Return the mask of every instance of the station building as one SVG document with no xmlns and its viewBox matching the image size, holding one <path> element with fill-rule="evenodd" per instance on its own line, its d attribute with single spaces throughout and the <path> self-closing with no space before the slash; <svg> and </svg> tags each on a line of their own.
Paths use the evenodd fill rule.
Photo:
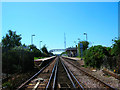
<svg viewBox="0 0 120 90">
<path fill-rule="evenodd" d="M 68 57 L 75 57 L 79 54 L 77 54 L 78 49 L 77 51 L 77 45 L 76 47 L 72 47 L 71 49 L 71 47 L 66 49 L 66 51 L 68 55 Z"/>
</svg>

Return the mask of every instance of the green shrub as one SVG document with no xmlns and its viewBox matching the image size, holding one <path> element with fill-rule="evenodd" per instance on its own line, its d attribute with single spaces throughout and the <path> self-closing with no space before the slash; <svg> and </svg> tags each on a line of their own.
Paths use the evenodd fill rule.
<svg viewBox="0 0 120 90">
<path fill-rule="evenodd" d="M 100 68 L 103 63 L 103 58 L 107 55 L 109 54 L 107 50 L 103 47 L 100 45 L 96 46 L 93 46 L 89 48 L 89 49 L 85 51 L 85 57 L 84 62 L 85 60 L 85 65 L 92 67 Z"/>
<path fill-rule="evenodd" d="M 22 50 L 20 49 L 11 49 L 13 50 L 3 51 L 2 54 L 2 68 L 4 73 L 14 73 L 23 71 L 24 73 L 25 69 L 27 71 L 33 69 L 34 65 L 34 60 L 33 53 L 31 51 L 27 51 L 23 49 Z"/>
<path fill-rule="evenodd" d="M 6 89 L 6 87 L 10 89 L 12 86 L 10 82 L 6 82 L 2 84 L 2 87 L 5 87 Z"/>
<path fill-rule="evenodd" d="M 114 40 L 114 43 L 112 47 L 113 47 L 112 50 L 111 54 L 116 56 L 120 54 L 120 39 L 118 40 Z"/>
<path fill-rule="evenodd" d="M 114 70 L 116 68 L 117 64 L 116 61 L 117 63 L 117 57 L 115 56 L 105 56 L 103 60 L 104 60 L 103 65 L 104 67 L 110 70 Z"/>
</svg>

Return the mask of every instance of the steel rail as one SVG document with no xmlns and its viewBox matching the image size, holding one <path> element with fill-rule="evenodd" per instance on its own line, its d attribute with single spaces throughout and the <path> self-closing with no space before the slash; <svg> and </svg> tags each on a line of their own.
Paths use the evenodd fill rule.
<svg viewBox="0 0 120 90">
<path fill-rule="evenodd" d="M 72 76 L 76 81 L 79 85 L 82 90 L 84 90 L 83 86 L 82 86 L 73 74 L 69 69 L 68 70 Z"/>
<path fill-rule="evenodd" d="M 69 70 L 67 66 L 66 66 L 68 70 L 72 76 L 78 84 L 82 90 L 84 90 L 83 86 L 82 86 L 73 74 L 70 69 Z M 62 58 L 61 58 L 62 60 L 64 59 Z"/>
<path fill-rule="evenodd" d="M 54 78 L 53 85 L 52 89 L 53 87 L 53 90 L 55 89 L 56 79 L 57 72 L 58 68 L 58 61 L 57 61 L 55 73 Z"/>
<path fill-rule="evenodd" d="M 49 86 L 51 81 L 54 74 L 55 69 L 57 62 L 56 60 L 56 62 L 53 69 L 50 77 L 48 83 L 46 87 L 46 90 L 47 90 Z"/>
<path fill-rule="evenodd" d="M 86 74 L 86 75 L 91 77 L 103 84 L 105 86 L 112 90 L 117 90 L 111 86 L 110 85 L 105 83 L 97 78 L 90 74 L 85 71 L 84 71 L 77 66 L 72 63 L 68 61 L 67 62 L 71 64 L 78 69 Z M 68 58 L 68 60 L 69 60 L 69 59 Z"/>
<path fill-rule="evenodd" d="M 52 88 L 54 90 L 56 85 L 56 81 L 58 69 L 58 62 L 59 58 L 56 62 L 55 66 L 54 67 L 51 75 L 48 83 L 46 87 L 46 90 L 48 89 L 50 84 L 52 80 L 52 77 L 54 77 L 53 81 Z M 63 67 L 66 72 L 68 77 L 72 84 L 75 89 L 76 87 L 67 69 L 65 66 L 65 65 L 61 60 L 60 64 L 61 63 Z"/>
<path fill-rule="evenodd" d="M 67 75 L 71 82 L 74 88 L 76 88 L 76 87 L 69 73 L 68 72 L 68 71 L 65 66 L 62 60 L 61 61 L 61 62 L 67 74 Z"/>
<path fill-rule="evenodd" d="M 39 74 L 48 66 L 50 66 L 48 65 L 52 62 L 49 63 L 40 70 L 34 75 L 22 84 L 15 90 L 19 90 L 23 88 L 21 87 L 23 87 L 27 84 L 34 78 Z M 54 60 L 55 60 L 55 59 L 54 58 Z"/>
</svg>

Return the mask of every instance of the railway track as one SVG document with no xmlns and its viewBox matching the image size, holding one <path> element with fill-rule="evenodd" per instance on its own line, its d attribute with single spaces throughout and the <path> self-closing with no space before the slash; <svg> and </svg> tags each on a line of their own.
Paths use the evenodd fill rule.
<svg viewBox="0 0 120 90">
<path fill-rule="evenodd" d="M 30 89 L 34 90 L 38 88 L 40 89 L 45 88 L 48 82 L 48 81 L 53 69 L 55 66 L 56 60 L 59 58 L 56 57 L 54 61 L 53 59 L 53 61 L 49 63 L 45 66 L 38 72 L 33 76 L 21 85 L 16 89 L 19 90 L 25 90 Z"/>
<path fill-rule="evenodd" d="M 60 89 L 74 89 L 78 88 L 84 90 L 84 88 L 82 86 L 75 77 L 65 65 L 63 61 L 58 57 L 49 65 L 47 65 L 41 70 L 28 80 L 20 86 L 17 90 L 24 90 L 22 89 L 26 90 L 30 89 L 33 90 L 37 90 L 44 89 L 48 90 L 55 89 L 55 90 Z"/>
<path fill-rule="evenodd" d="M 78 88 L 84 90 L 84 89 L 75 77 L 72 73 L 72 72 L 69 71 L 69 70 L 65 65 L 63 61 L 59 58 L 57 62 L 56 61 L 56 66 L 54 70 L 53 74 L 51 74 L 51 79 L 50 77 L 49 82 L 46 88 L 47 89 L 51 89 L 49 90 L 53 89 L 57 90 L 58 89 L 74 89 Z"/>
<path fill-rule="evenodd" d="M 78 66 L 74 64 L 75 63 L 68 61 L 67 59 L 63 61 L 66 63 L 66 64 L 71 70 L 79 81 L 80 82 L 84 84 L 86 88 L 93 88 L 106 89 L 114 90 L 116 89 L 111 86 L 105 83 L 99 79 L 93 76 L 87 72 L 83 70 Z"/>
<path fill-rule="evenodd" d="M 57 57 L 54 61 L 44 67 L 37 73 L 32 77 L 20 86 L 17 90 L 29 90 L 27 89 L 35 90 L 44 89 L 48 90 L 55 89 L 53 90 L 64 89 L 79 89 L 83 90 L 87 88 L 88 90 L 88 88 L 92 88 L 107 89 L 114 90 L 114 88 L 98 79 L 93 76 L 82 70 L 77 66 L 73 63 L 60 57 Z"/>
</svg>

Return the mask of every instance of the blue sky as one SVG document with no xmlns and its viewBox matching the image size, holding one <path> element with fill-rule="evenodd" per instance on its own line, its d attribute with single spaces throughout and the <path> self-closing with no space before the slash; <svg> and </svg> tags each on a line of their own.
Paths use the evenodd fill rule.
<svg viewBox="0 0 120 90">
<path fill-rule="evenodd" d="M 43 40 L 42 45 L 46 44 L 48 48 L 48 50 L 53 49 L 60 49 L 64 48 L 64 33 L 66 33 L 66 47 L 68 47 L 75 46 L 74 41 L 78 42 L 78 38 L 80 38 L 80 40 L 85 40 L 85 35 L 82 33 L 86 32 L 88 36 L 88 41 L 90 42 L 90 46 L 92 45 L 96 45 L 111 46 L 112 44 L 112 39 L 119 36 L 118 35 L 118 3 L 116 2 L 5 2 L 3 3 L 2 4 L 2 36 L 6 36 L 4 35 L 9 31 L 7 30 L 12 30 L 17 32 L 17 34 L 21 34 L 22 38 L 21 42 L 27 44 L 25 45 L 30 45 L 31 43 L 31 35 L 35 33 L 35 37 L 33 38 L 33 42 L 39 49 L 39 42 Z"/>
</svg>

